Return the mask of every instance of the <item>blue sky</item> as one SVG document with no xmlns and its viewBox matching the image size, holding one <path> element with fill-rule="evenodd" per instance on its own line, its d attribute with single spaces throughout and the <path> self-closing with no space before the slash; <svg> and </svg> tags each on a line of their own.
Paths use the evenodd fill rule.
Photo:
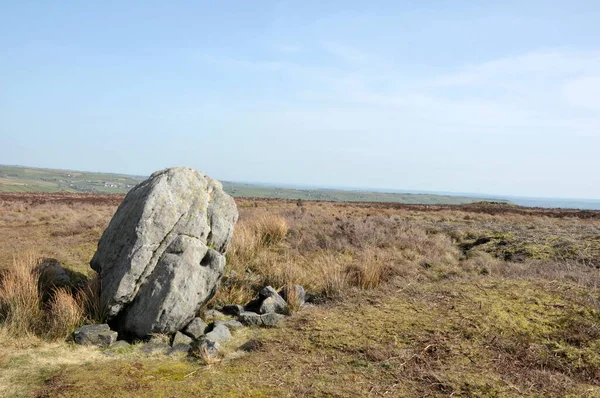
<svg viewBox="0 0 600 398">
<path fill-rule="evenodd" d="M 168 2 L 0 1 L 0 163 L 146 175 L 165 166 L 187 165 L 223 180 L 352 187 L 465 192 L 530 196 L 600 198 L 600 2 L 594 1 L 343 1 L 178 1 Z"/>
</svg>

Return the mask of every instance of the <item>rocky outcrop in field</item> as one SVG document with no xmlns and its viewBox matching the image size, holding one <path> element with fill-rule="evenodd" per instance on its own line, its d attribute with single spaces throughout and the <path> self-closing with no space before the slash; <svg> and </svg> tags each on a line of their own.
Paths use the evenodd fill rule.
<svg viewBox="0 0 600 398">
<path fill-rule="evenodd" d="M 172 168 L 156 172 L 129 192 L 119 207 L 99 242 L 98 249 L 91 262 L 91 267 L 98 272 L 102 283 L 101 299 L 108 309 L 109 322 L 116 330 L 139 337 L 155 333 L 173 333 L 181 329 L 191 321 L 201 306 L 215 294 L 225 267 L 225 253 L 231 240 L 238 213 L 234 200 L 224 192 L 220 183 L 190 168 Z"/>
</svg>

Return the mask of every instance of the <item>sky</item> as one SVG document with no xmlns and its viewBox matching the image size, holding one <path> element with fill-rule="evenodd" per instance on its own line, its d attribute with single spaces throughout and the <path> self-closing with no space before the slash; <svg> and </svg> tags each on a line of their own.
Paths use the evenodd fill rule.
<svg viewBox="0 0 600 398">
<path fill-rule="evenodd" d="M 146 175 L 165 167 L 190 166 L 221 180 L 323 186 L 600 199 L 600 1 L 310 1 L 13 1 L 0 0 L 0 164 Z"/>
</svg>

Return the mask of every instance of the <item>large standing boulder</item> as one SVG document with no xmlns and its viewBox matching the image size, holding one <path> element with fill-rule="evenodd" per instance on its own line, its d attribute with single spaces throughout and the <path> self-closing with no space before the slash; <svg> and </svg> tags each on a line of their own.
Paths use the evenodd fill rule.
<svg viewBox="0 0 600 398">
<path fill-rule="evenodd" d="M 234 200 L 224 192 L 220 183 L 190 168 L 172 168 L 156 172 L 129 192 L 119 207 L 103 234 L 90 266 L 98 272 L 101 280 L 101 301 L 107 306 L 109 322 L 116 330 L 142 337 L 152 333 L 172 333 L 178 331 L 191 321 L 200 307 L 215 294 L 225 267 L 225 253 L 230 242 L 238 215 Z"/>
</svg>

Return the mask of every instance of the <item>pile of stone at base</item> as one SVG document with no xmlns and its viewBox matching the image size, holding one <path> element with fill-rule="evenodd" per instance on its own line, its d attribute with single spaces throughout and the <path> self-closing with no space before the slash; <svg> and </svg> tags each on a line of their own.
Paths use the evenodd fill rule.
<svg viewBox="0 0 600 398">
<path fill-rule="evenodd" d="M 205 312 L 205 318 L 212 321 L 209 325 L 202 318 L 196 317 L 181 330 L 171 335 L 154 335 L 144 344 L 140 346 L 140 351 L 147 354 L 158 353 L 169 355 L 197 352 L 211 359 L 217 358 L 221 352 L 221 344 L 231 339 L 233 333 L 246 325 L 247 326 L 275 327 L 285 316 L 290 314 L 289 305 L 284 298 L 292 296 L 297 306 L 303 306 L 305 299 L 305 292 L 302 286 L 297 285 L 290 287 L 294 292 L 293 296 L 289 294 L 290 290 L 284 289 L 278 293 L 270 285 L 261 290 L 257 299 L 252 301 L 245 306 L 237 305 L 227 305 L 218 310 L 209 310 Z M 100 325 L 86 325 L 76 330 L 73 335 L 74 341 L 78 344 L 94 345 L 111 349 L 104 352 L 112 356 L 115 349 L 128 347 L 129 343 L 122 340 L 117 341 L 118 332 L 110 330 L 109 324 Z"/>
</svg>

